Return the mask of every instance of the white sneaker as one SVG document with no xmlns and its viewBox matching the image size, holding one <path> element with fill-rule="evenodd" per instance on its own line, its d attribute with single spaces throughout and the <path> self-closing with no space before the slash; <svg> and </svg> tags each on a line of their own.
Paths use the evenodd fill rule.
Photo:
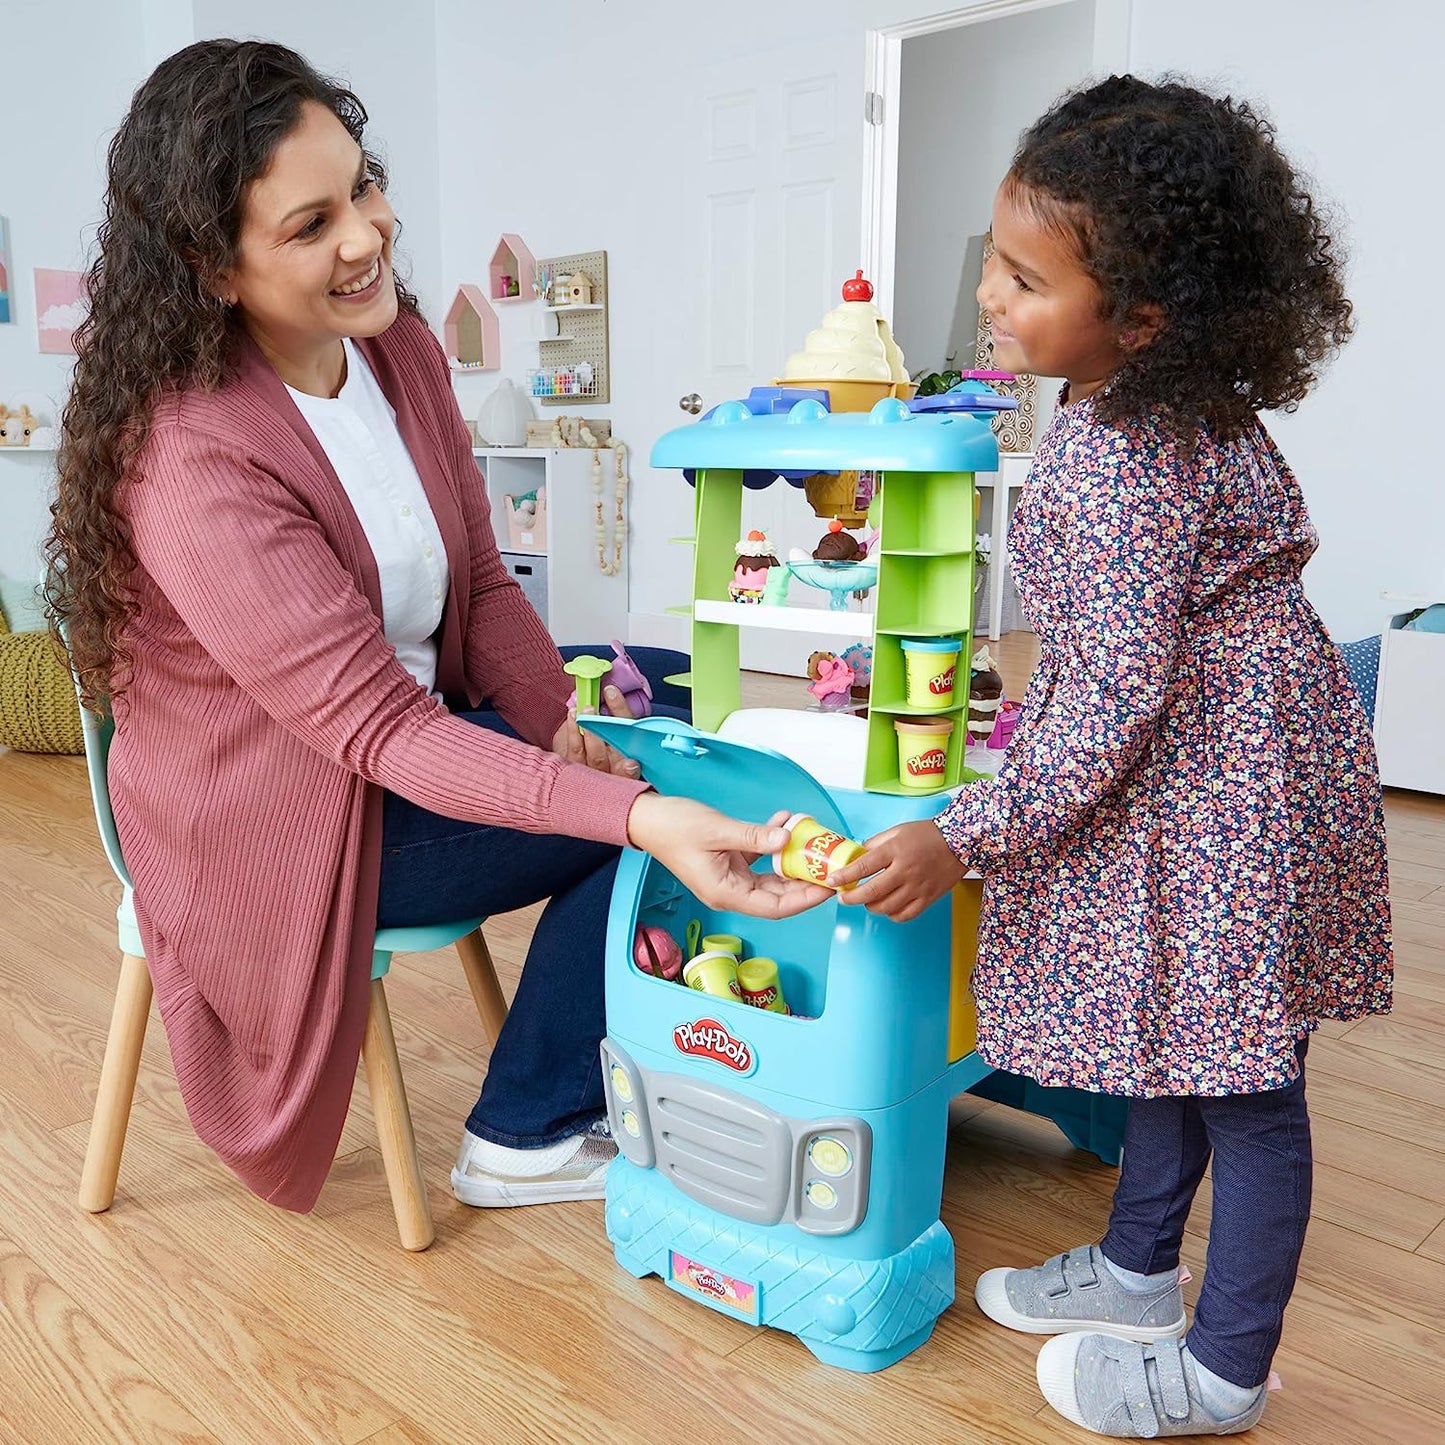
<svg viewBox="0 0 1445 1445">
<path fill-rule="evenodd" d="M 539 1149 L 518 1149 L 494 1144 L 466 1131 L 451 1178 L 453 1194 L 461 1203 L 476 1207 L 504 1207 L 604 1198 L 606 1169 L 619 1152 L 604 1117 L 586 1130 Z"/>
</svg>

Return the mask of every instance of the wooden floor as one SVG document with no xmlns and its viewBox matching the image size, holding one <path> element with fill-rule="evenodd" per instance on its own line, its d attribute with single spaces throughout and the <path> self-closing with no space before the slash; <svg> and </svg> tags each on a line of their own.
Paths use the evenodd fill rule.
<svg viewBox="0 0 1445 1445">
<path fill-rule="evenodd" d="M 992 1264 L 1025 1264 L 1101 1235 L 1114 1176 L 1038 1120 L 966 1098 L 955 1104 L 942 1215 L 956 1242 L 958 1298 L 925 1346 L 889 1371 L 865 1378 L 822 1367 L 791 1337 L 729 1321 L 613 1265 L 598 1203 L 474 1212 L 452 1201 L 446 1175 L 486 1057 L 461 970 L 451 953 L 401 959 L 389 980 L 390 1000 L 439 1232 L 427 1254 L 399 1250 L 362 1087 L 315 1215 L 292 1217 L 252 1199 L 194 1138 L 180 1102 L 161 1028 L 153 1018 L 116 1203 L 108 1216 L 84 1216 L 74 1201 L 117 967 L 113 883 L 95 837 L 81 760 L 0 754 L 0 1441 L 30 1444 L 175 1440 L 381 1442 L 688 1441 L 1068 1442 L 1088 1440 L 1041 1404 L 1032 1369 L 1039 1342 L 990 1324 L 971 1303 L 975 1275 Z M 1445 1394 L 1440 1368 L 1445 1282 L 1445 800 L 1401 793 L 1388 798 L 1400 976 L 1395 1015 L 1327 1029 L 1309 1055 L 1317 1159 L 1315 1215 L 1277 1366 L 1284 1381 L 1251 1440 L 1332 1445 L 1445 1441 Z M 492 920 L 487 934 L 510 989 L 529 932 L 531 912 Z M 1026 634 L 1005 639 L 1005 674 L 1014 697 L 1033 661 Z M 1202 1276 L 1209 1208 L 1200 1196 L 1185 1249 L 1188 1266 Z M 752 700 L 803 700 L 801 682 L 751 684 Z"/>
</svg>

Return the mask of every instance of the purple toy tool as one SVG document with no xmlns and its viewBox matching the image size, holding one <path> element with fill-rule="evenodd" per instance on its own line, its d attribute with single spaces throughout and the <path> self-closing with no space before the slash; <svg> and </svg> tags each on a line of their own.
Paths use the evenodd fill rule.
<svg viewBox="0 0 1445 1445">
<path fill-rule="evenodd" d="M 634 718 L 648 717 L 652 710 L 652 693 L 650 685 L 646 677 L 633 661 L 619 641 L 613 640 L 612 645 L 616 658 L 610 671 L 603 677 L 603 687 L 615 686 L 620 689 Z"/>
</svg>

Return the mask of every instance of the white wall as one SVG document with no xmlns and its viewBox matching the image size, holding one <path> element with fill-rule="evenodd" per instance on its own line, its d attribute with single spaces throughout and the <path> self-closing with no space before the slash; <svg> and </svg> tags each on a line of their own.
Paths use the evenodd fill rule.
<svg viewBox="0 0 1445 1445">
<path fill-rule="evenodd" d="M 1169 69 L 1263 102 L 1290 157 L 1307 168 L 1344 221 L 1358 333 L 1295 416 L 1272 416 L 1267 423 L 1301 479 L 1323 545 L 1305 573 L 1307 588 L 1333 634 L 1346 640 L 1378 628 L 1384 609 L 1377 599 L 1382 589 L 1422 592 L 1445 600 L 1445 512 L 1441 454 L 1429 443 L 1439 390 L 1433 343 L 1445 321 L 1439 282 L 1439 241 L 1445 222 L 1434 141 L 1439 122 L 1439 57 L 1445 53 L 1445 10 L 1404 0 L 1378 0 L 1367 7 L 1341 0 L 1318 0 L 1307 8 L 1287 0 L 1216 0 L 1208 6 L 1182 6 L 1166 0 L 1133 0 L 1132 65 L 1143 74 Z"/>
<path fill-rule="evenodd" d="M 0 0 L 0 29 L 10 44 L 0 83 L 0 150 L 5 154 L 0 186 L 0 213 L 8 216 L 11 247 L 11 324 L 0 325 L 0 402 L 15 405 L 23 401 L 56 419 L 68 389 L 73 357 L 39 354 L 36 334 L 33 269 L 82 270 L 98 218 L 108 138 L 141 74 L 145 29 L 139 0 L 97 6 L 87 17 L 83 44 L 76 44 L 77 28 L 71 8 L 39 0 Z M 0 572 L 17 579 L 39 575 L 38 545 L 48 523 L 49 466 L 44 459 L 0 459 Z"/>
<path fill-rule="evenodd" d="M 294 43 L 319 65 L 348 76 L 373 112 L 373 131 L 389 156 L 418 288 L 434 323 L 458 281 L 479 277 L 499 232 L 517 230 L 539 254 L 602 246 L 610 256 L 614 428 L 643 456 L 687 387 L 668 328 L 680 302 L 669 291 L 669 267 L 679 248 L 699 243 L 673 204 L 678 180 L 697 144 L 684 123 L 697 74 L 775 48 L 815 44 L 856 54 L 859 95 L 864 88 L 865 31 L 934 13 L 939 0 L 731 0 L 724 8 L 656 0 L 560 0 L 540 12 L 493 0 L 424 0 L 401 13 L 377 0 L 103 0 L 63 7 L 46 0 L 0 0 L 5 33 L 27 35 L 27 54 L 64 57 L 65 84 L 50 67 L 11 63 L 0 88 L 0 136 L 25 136 L 25 166 L 8 165 L 1 210 L 11 218 L 19 322 L 0 329 L 0 398 L 64 389 L 67 363 L 36 353 L 29 272 L 35 266 L 79 267 L 98 205 L 104 144 L 133 87 L 175 36 L 250 32 Z M 1360 333 L 1301 413 L 1271 423 L 1302 479 L 1324 542 L 1306 581 L 1336 635 L 1357 637 L 1377 624 L 1383 587 L 1445 593 L 1445 510 L 1438 503 L 1441 464 L 1428 445 L 1432 350 L 1440 310 L 1431 247 L 1442 220 L 1426 139 L 1435 132 L 1433 58 L 1445 50 L 1445 19 L 1437 8 L 1380 0 L 1367 15 L 1342 0 L 1323 0 L 1306 10 L 1288 0 L 1219 0 L 1207 7 L 1133 0 L 1129 40 L 1132 67 L 1147 74 L 1171 67 L 1263 99 L 1285 140 L 1346 214 Z M 687 585 L 683 551 L 662 544 L 686 504 L 675 480 L 635 467 L 633 609 L 656 611 Z M 13 572 L 43 511 L 34 463 L 0 463 L 0 570 Z M 505 369 L 519 377 L 535 356 L 528 307 L 503 308 Z M 841 185 L 862 196 L 861 117 Z M 470 415 L 492 380 L 467 378 L 458 390 Z"/>
</svg>

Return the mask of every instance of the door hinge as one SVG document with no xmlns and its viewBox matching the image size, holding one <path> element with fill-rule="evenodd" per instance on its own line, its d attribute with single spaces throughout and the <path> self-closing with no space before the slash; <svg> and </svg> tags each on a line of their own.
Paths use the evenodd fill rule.
<svg viewBox="0 0 1445 1445">
<path fill-rule="evenodd" d="M 884 120 L 884 100 L 882 94 L 874 91 L 867 91 L 865 95 L 865 123 L 881 127 Z"/>
</svg>

